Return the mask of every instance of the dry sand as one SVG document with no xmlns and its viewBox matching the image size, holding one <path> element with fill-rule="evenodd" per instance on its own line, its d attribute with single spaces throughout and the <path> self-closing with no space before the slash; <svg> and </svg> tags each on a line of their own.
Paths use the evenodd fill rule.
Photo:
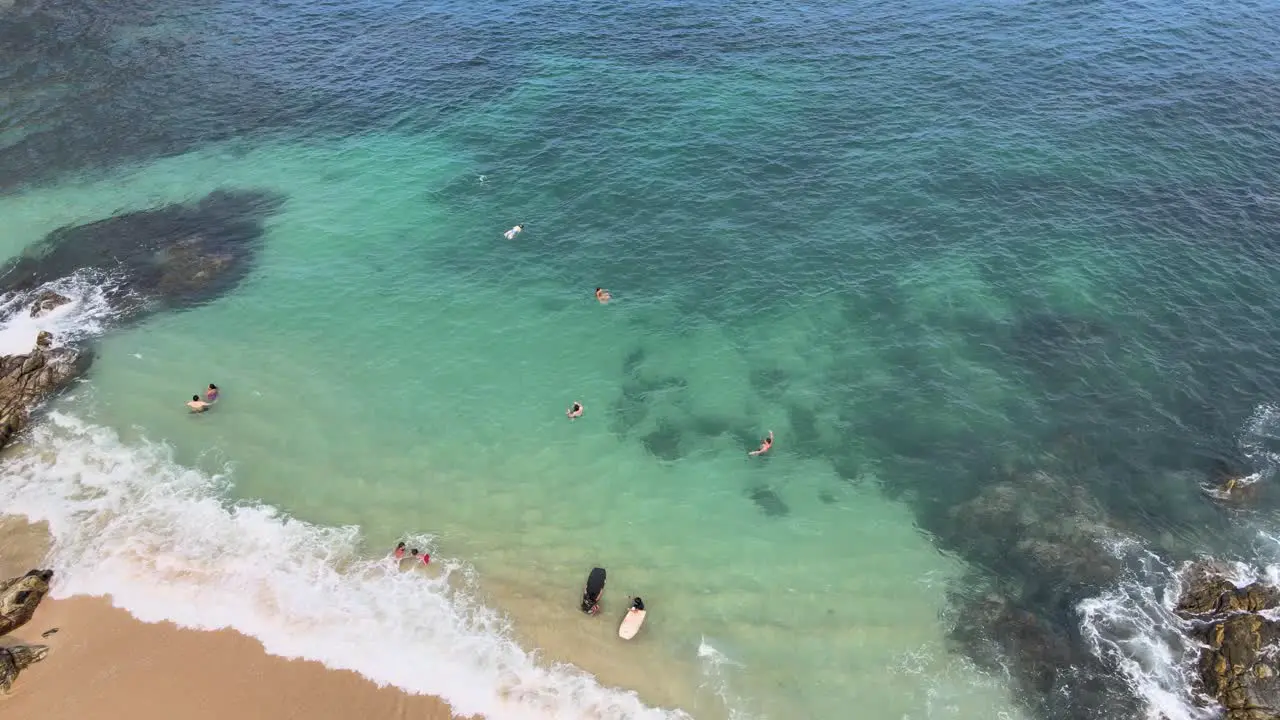
<svg viewBox="0 0 1280 720">
<path fill-rule="evenodd" d="M 331 670 L 318 663 L 268 655 L 258 641 L 230 630 L 210 632 L 183 629 L 169 623 L 143 623 L 103 598 L 77 597 L 64 600 L 44 599 L 30 623 L 0 640 L 0 644 L 46 644 L 51 648 L 47 658 L 22 672 L 8 697 L 0 697 L 0 717 L 16 720 L 226 720 L 303 720 L 378 720 L 389 719 L 442 720 L 453 717 L 450 707 L 438 698 L 410 695 L 393 688 L 381 688 L 353 672 Z M 48 535 L 43 527 L 12 518 L 0 518 L 0 575 L 8 578 L 37 566 L 48 549 Z M 41 634 L 53 627 L 59 631 L 42 640 Z"/>
<path fill-rule="evenodd" d="M 353 672 L 331 670 L 318 663 L 268 655 L 257 641 L 233 631 L 206 632 L 183 629 L 169 623 L 145 624 L 101 598 L 77 597 L 64 600 L 45 600 L 30 623 L 0 642 L 23 641 L 50 645 L 49 657 L 22 672 L 9 698 L 0 698 L 0 712 L 7 718 L 53 720 L 224 720 L 349 719 L 374 720 L 408 718 L 427 720 L 453 718 L 449 705 L 436 698 L 409 695 L 393 688 L 381 688 Z M 55 627 L 60 631 L 44 640 L 40 633 Z"/>
</svg>

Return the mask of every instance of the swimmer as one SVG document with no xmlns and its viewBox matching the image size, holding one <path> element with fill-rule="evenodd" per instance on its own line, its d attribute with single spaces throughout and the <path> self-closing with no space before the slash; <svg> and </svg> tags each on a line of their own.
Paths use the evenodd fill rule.
<svg viewBox="0 0 1280 720">
<path fill-rule="evenodd" d="M 206 392 L 206 401 L 211 404 L 217 401 L 219 394 L 219 389 L 214 383 L 210 383 Z"/>
<path fill-rule="evenodd" d="M 395 559 L 399 560 L 403 559 L 405 552 L 405 542 L 399 542 L 396 547 L 393 554 L 394 554 Z"/>
<path fill-rule="evenodd" d="M 767 438 L 763 440 L 758 450 L 751 451 L 747 454 L 751 456 L 758 456 L 768 452 L 770 450 L 774 440 L 774 436 L 771 430 L 770 430 Z"/>
<path fill-rule="evenodd" d="M 421 553 L 421 559 L 423 564 L 429 564 L 430 560 L 430 553 Z M 417 559 L 420 555 L 420 551 L 415 548 L 410 550 L 410 554 L 413 559 Z"/>
<path fill-rule="evenodd" d="M 209 404 L 201 400 L 198 395 L 193 395 L 192 400 L 186 403 L 193 413 L 201 413 L 207 410 L 209 406 Z"/>
<path fill-rule="evenodd" d="M 583 416 L 584 408 L 581 403 L 575 401 L 567 411 L 566 414 L 569 419 L 575 419 Z"/>
<path fill-rule="evenodd" d="M 509 240 L 513 240 L 519 234 L 523 231 L 524 225 L 522 224 L 518 224 L 503 234 Z"/>
<path fill-rule="evenodd" d="M 595 290 L 595 298 L 602 304 L 608 303 L 611 299 L 611 294 L 605 289 L 597 287 Z"/>
</svg>

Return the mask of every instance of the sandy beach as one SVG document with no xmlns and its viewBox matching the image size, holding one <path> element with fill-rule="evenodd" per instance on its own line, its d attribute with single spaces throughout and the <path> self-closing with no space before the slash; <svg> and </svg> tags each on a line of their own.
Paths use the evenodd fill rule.
<svg viewBox="0 0 1280 720">
<path fill-rule="evenodd" d="M 189 720 L 227 718 L 282 720 L 288 718 L 445 719 L 454 717 L 449 706 L 437 698 L 409 695 L 394 688 L 382 688 L 352 672 L 331 670 L 318 663 L 270 656 L 258 641 L 232 631 L 207 632 L 184 629 L 169 623 L 144 623 L 112 605 L 107 598 L 75 597 L 62 600 L 45 599 L 29 624 L 0 640 L 0 644 L 43 643 L 50 647 L 49 657 L 22 672 L 9 697 L 0 699 L 0 708 L 6 717 L 51 720 L 167 720 L 180 717 Z M 37 565 L 47 541 L 40 528 L 7 518 L 0 523 L 0 568 L 9 576 Z M 42 640 L 41 634 L 55 627 L 57 632 Z"/>
</svg>

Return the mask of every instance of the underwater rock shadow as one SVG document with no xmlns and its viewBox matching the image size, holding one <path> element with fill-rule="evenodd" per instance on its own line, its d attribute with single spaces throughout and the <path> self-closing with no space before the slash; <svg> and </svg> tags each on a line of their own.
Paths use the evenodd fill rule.
<svg viewBox="0 0 1280 720">
<path fill-rule="evenodd" d="M 790 508 L 777 492 L 766 486 L 762 485 L 755 487 L 748 491 L 747 496 L 756 504 L 766 517 L 776 518 L 788 516 L 791 512 Z"/>
<path fill-rule="evenodd" d="M 115 280 L 112 288 L 104 288 L 109 302 L 125 317 L 137 315 L 148 309 L 178 309 L 205 303 L 233 290 L 250 272 L 260 246 L 266 217 L 280 208 L 285 198 L 269 192 L 217 190 L 194 204 L 173 204 L 154 209 L 131 212 L 87 224 L 57 229 L 0 270 L 0 293 L 30 293 L 46 283 L 89 269 L 100 271 Z"/>
</svg>

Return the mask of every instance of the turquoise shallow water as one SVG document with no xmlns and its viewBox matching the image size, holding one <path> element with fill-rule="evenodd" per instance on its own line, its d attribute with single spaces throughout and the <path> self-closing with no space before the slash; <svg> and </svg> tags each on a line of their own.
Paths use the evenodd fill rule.
<svg viewBox="0 0 1280 720">
<path fill-rule="evenodd" d="M 947 514 L 1016 465 L 1034 464 L 1093 494 L 1124 535 L 1172 562 L 1200 551 L 1252 552 L 1253 531 L 1206 500 L 1200 486 L 1218 463 L 1265 471 L 1263 405 L 1276 399 L 1275 244 L 1279 240 L 1276 15 L 1264 6 L 745 6 L 734 11 L 654 2 L 596 8 L 526 2 L 504 7 L 310 4 L 89 10 L 71 4 L 19 5 L 0 17 L 12 111 L 0 128 L 0 249 L 14 255 L 55 229 L 229 189 L 272 190 L 286 201 L 265 223 L 260 262 L 236 291 L 210 304 L 99 335 L 95 368 L 5 472 L 8 507 L 56 522 L 65 592 L 109 592 L 137 614 L 211 626 L 231 622 L 283 653 L 307 655 L 502 718 L 536 707 L 554 716 L 634 716 L 644 711 L 552 664 L 565 661 L 648 703 L 704 716 L 837 717 L 856 706 L 882 718 L 1115 717 L 1154 701 L 1143 683 L 1081 641 L 1079 602 L 1110 592 L 969 544 L 970 532 L 1016 546 L 1015 530 L 955 527 Z M 1027 641 L 999 665 L 947 634 L 968 597 L 996 586 L 1063 638 L 1051 672 L 1036 670 L 1039 644 Z M 406 533 L 432 549 L 450 571 L 389 575 L 374 559 Z M 586 620 L 573 610 L 582 577 L 597 563 L 611 571 L 607 617 Z M 642 593 L 653 614 L 639 643 L 620 647 L 611 628 L 629 593 Z M 400 636 L 401 647 L 319 642 L 335 623 Z M 450 687 L 407 674 L 391 650 L 459 671 Z M 225 389 L 214 413 L 188 418 L 178 403 L 211 380 Z M 309 559 L 257 572 L 253 559 L 281 544 Z M 226 615 L 234 595 L 259 599 L 251 621 Z M 395 615 L 425 594 L 440 599 L 409 623 Z M 779 443 L 765 459 L 744 454 L 770 429 Z M 95 569 L 75 560 L 90 549 L 114 559 Z M 562 416 L 574 399 L 587 406 L 580 422 Z M 215 572 L 196 570 L 201 555 L 223 558 Z M 543 652 L 537 666 L 504 643 Z M 602 307 L 590 295 L 600 285 L 617 299 Z M 500 233 L 520 221 L 528 230 L 513 242 Z M 1169 717 L 1194 717 L 1175 697 Z"/>
</svg>

